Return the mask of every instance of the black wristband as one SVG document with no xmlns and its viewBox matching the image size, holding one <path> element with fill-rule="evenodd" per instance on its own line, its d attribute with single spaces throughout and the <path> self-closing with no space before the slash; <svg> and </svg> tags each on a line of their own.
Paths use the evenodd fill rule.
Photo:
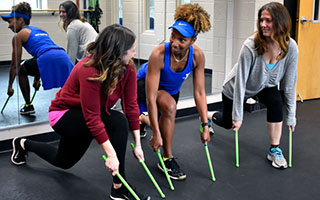
<svg viewBox="0 0 320 200">
<path fill-rule="evenodd" d="M 209 123 L 207 122 L 202 122 L 201 125 L 204 129 L 205 126 L 209 126 Z"/>
</svg>

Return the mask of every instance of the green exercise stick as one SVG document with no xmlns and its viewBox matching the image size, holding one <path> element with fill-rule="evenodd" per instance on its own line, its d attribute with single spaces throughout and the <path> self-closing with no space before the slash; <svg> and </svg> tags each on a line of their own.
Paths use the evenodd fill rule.
<svg viewBox="0 0 320 200">
<path fill-rule="evenodd" d="M 210 171 L 211 172 L 212 180 L 214 183 L 216 181 L 213 169 L 211 160 L 207 144 L 203 145 L 205 146 L 205 149 L 208 162 Z"/>
<path fill-rule="evenodd" d="M 157 154 L 160 161 L 162 167 L 166 176 L 168 182 L 170 186 L 170 189 L 173 190 L 174 190 L 174 189 L 173 185 L 169 176 L 163 160 L 162 158 L 159 150 L 157 150 Z"/>
<path fill-rule="evenodd" d="M 235 146 L 236 160 L 236 166 L 238 169 L 239 165 L 239 154 L 238 139 L 238 130 L 236 130 L 235 133 Z"/>
<path fill-rule="evenodd" d="M 293 130 L 289 129 L 289 166 L 291 169 L 292 165 L 292 131 Z"/>
<path fill-rule="evenodd" d="M 142 159 L 140 162 L 147 173 L 149 177 L 160 194 L 162 198 L 165 198 L 165 196 L 161 189 L 154 178 L 146 165 Z M 132 142 L 131 145 L 132 149 L 134 149 L 134 145 Z"/>
<path fill-rule="evenodd" d="M 30 103 L 31 105 L 33 101 L 38 90 L 35 90 L 31 99 Z M 39 85 L 41 82 L 41 80 L 39 80 L 38 83 Z"/>
<path fill-rule="evenodd" d="M 1 113 L 3 113 L 4 109 L 6 106 L 10 98 L 10 96 L 8 96 L 5 102 L 1 111 Z"/>
<path fill-rule="evenodd" d="M 137 195 L 132 189 L 122 176 L 118 173 L 120 172 L 117 172 L 116 175 L 125 186 L 134 197 L 136 200 L 140 200 L 140 199 Z M 102 157 L 106 162 L 107 158 L 105 155 L 102 155 Z"/>
<path fill-rule="evenodd" d="M 11 96 L 8 96 L 1 111 L 2 114 L 4 110 L 4 109 L 6 106 Z M 14 91 L 13 88 L 12 90 Z"/>
</svg>

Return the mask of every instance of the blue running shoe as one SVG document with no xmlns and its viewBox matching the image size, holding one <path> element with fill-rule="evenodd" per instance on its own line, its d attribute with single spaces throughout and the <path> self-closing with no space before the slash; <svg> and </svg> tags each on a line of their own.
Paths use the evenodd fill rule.
<svg viewBox="0 0 320 200">
<path fill-rule="evenodd" d="M 286 168 L 288 167 L 287 162 L 285 158 L 282 153 L 282 150 L 278 147 L 274 148 L 270 148 L 269 152 L 267 156 L 267 159 L 272 162 L 272 166 L 276 168 Z"/>
</svg>

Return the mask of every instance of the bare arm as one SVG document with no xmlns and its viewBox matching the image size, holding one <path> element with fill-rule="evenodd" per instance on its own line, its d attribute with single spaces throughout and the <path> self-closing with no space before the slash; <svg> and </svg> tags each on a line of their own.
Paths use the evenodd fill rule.
<svg viewBox="0 0 320 200">
<path fill-rule="evenodd" d="M 151 141 L 151 145 L 153 146 L 154 150 L 158 150 L 162 145 L 161 133 L 160 132 L 158 120 L 158 119 L 157 96 L 160 78 L 160 74 L 162 67 L 163 69 L 164 61 L 164 45 L 161 45 L 154 49 L 149 59 L 148 68 L 146 79 L 146 83 L 147 103 L 148 109 L 153 136 L 152 140 Z"/>
<path fill-rule="evenodd" d="M 110 141 L 111 140 L 108 140 L 101 144 L 102 149 L 104 150 L 107 155 L 108 159 L 105 162 L 106 167 L 111 171 L 113 176 L 115 176 L 117 171 L 119 170 L 119 161 L 117 157 L 116 153 Z"/>
<path fill-rule="evenodd" d="M 194 97 L 197 108 L 202 122 L 208 122 L 207 109 L 207 104 L 206 97 L 204 80 L 205 80 L 204 72 L 205 64 L 205 58 L 204 54 L 201 49 L 196 46 L 194 46 L 194 74 L 193 78 L 194 90 Z M 210 141 L 209 131 L 208 126 L 205 126 L 202 133 L 201 138 L 202 142 L 205 144 Z"/>
<path fill-rule="evenodd" d="M 22 53 L 22 36 L 24 36 L 20 33 L 19 33 L 13 37 L 12 42 L 12 60 L 9 73 L 9 79 L 7 95 L 11 96 L 13 95 L 13 91 L 12 88 L 15 77 L 18 70 L 20 70 L 20 65 Z"/>
</svg>

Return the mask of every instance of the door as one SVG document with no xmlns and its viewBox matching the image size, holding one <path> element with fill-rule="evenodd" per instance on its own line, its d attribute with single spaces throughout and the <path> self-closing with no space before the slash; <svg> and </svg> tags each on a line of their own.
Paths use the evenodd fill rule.
<svg viewBox="0 0 320 200">
<path fill-rule="evenodd" d="M 319 4 L 319 0 L 298 0 L 298 17 L 299 21 L 296 28 L 296 39 L 299 48 L 298 65 L 297 93 L 303 100 L 310 99 L 320 98 L 320 37 Z"/>
</svg>

